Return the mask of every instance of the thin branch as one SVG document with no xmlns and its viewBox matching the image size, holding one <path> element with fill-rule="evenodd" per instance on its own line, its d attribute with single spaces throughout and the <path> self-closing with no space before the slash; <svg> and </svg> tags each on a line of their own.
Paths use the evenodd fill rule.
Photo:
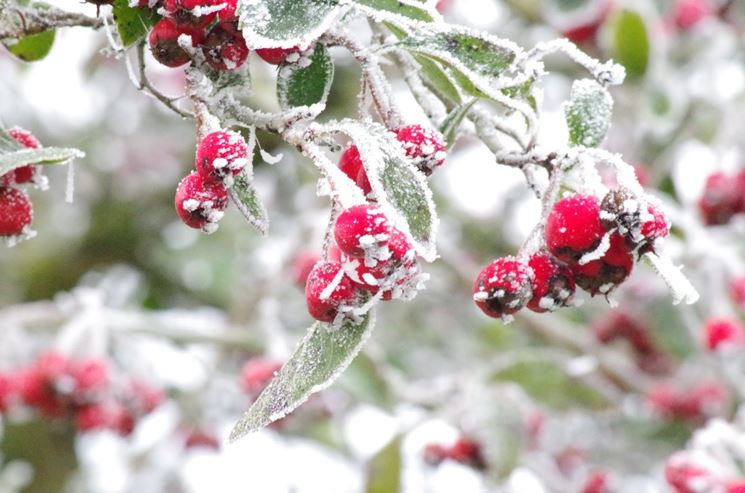
<svg viewBox="0 0 745 493">
<path fill-rule="evenodd" d="M 72 27 L 77 26 L 98 29 L 104 26 L 104 17 L 98 17 L 94 18 L 82 14 L 67 12 L 56 8 L 52 8 L 41 10 L 25 7 L 16 7 L 12 8 L 6 8 L 1 18 L 8 16 L 17 16 L 19 25 L 17 29 L 9 28 L 0 31 L 0 40 L 19 39 L 25 36 L 36 34 L 52 29 L 63 27 Z"/>
<path fill-rule="evenodd" d="M 176 113 L 183 118 L 194 118 L 194 115 L 179 108 L 174 103 L 183 97 L 171 98 L 164 95 L 153 86 L 147 77 L 146 72 L 146 65 L 144 53 L 145 41 L 140 41 L 136 47 L 138 66 L 139 80 L 137 86 L 139 90 L 151 96 Z"/>
</svg>

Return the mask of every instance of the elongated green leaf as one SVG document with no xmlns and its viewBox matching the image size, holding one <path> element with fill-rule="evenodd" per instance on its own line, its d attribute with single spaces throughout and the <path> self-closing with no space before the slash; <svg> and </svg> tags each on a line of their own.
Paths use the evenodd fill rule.
<svg viewBox="0 0 745 493">
<path fill-rule="evenodd" d="M 467 116 L 470 109 L 477 100 L 472 98 L 469 102 L 459 106 L 452 110 L 441 124 L 440 131 L 442 133 L 448 147 L 451 148 L 455 141 L 457 135 L 457 131 L 464 118 Z"/>
<path fill-rule="evenodd" d="M 495 381 L 506 381 L 518 384 L 525 392 L 538 401 L 554 409 L 564 410 L 574 407 L 581 407 L 599 409 L 607 406 L 608 402 L 601 394 L 578 381 L 569 377 L 555 362 L 537 359 L 519 361 L 494 373 L 492 376 Z"/>
<path fill-rule="evenodd" d="M 594 80 L 590 79 L 582 79 L 574 82 L 570 94 L 570 99 L 564 106 L 565 118 L 569 129 L 570 143 L 575 146 L 596 147 L 601 144 L 611 124 L 613 101 L 608 91 Z"/>
<path fill-rule="evenodd" d="M 393 14 L 397 17 L 401 17 L 426 22 L 432 22 L 433 19 L 431 15 L 425 8 L 403 3 L 398 0 L 353 0 L 352 3 L 355 4 L 363 10 L 372 13 L 376 19 L 393 19 L 387 14 Z"/>
<path fill-rule="evenodd" d="M 625 67 L 627 75 L 631 78 L 639 78 L 645 74 L 648 66 L 650 53 L 650 41 L 646 26 L 641 15 L 631 10 L 625 9 L 616 14 L 613 31 L 614 53 L 614 59 Z"/>
<path fill-rule="evenodd" d="M 239 25 L 244 34 L 248 45 L 252 48 L 271 48 L 278 47 L 289 48 L 297 46 L 307 47 L 331 26 L 338 13 L 337 0 L 265 0 L 261 1 L 253 0 L 238 0 L 237 11 L 239 18 Z"/>
<path fill-rule="evenodd" d="M 154 9 L 129 7 L 128 0 L 114 0 L 113 5 L 113 15 L 121 40 L 125 47 L 130 46 L 146 36 L 150 30 L 160 18 Z"/>
<path fill-rule="evenodd" d="M 431 191 L 428 186 L 425 177 L 405 155 L 403 148 L 392 133 L 382 125 L 375 123 L 346 120 L 330 128 L 351 137 L 358 149 L 373 192 L 375 193 L 379 206 L 398 228 L 409 235 L 418 254 L 431 262 L 436 256 L 435 240 L 438 221 Z"/>
<path fill-rule="evenodd" d="M 256 192 L 251 182 L 247 173 L 243 171 L 235 177 L 234 183 L 230 190 L 230 196 L 237 207 L 245 217 L 262 235 L 266 235 L 268 231 L 269 221 L 267 213 Z"/>
<path fill-rule="evenodd" d="M 359 324 L 348 323 L 332 331 L 327 324 L 318 322 L 313 325 L 290 358 L 232 430 L 230 439 L 234 441 L 288 414 L 305 402 L 310 395 L 331 385 L 357 355 L 371 333 L 373 325 L 373 315 L 369 312 Z"/>
<path fill-rule="evenodd" d="M 22 38 L 13 44 L 5 43 L 6 48 L 12 53 L 22 60 L 29 62 L 41 60 L 47 56 L 51 49 L 55 39 L 56 31 L 52 29 L 35 34 L 26 36 Z"/>
<path fill-rule="evenodd" d="M 367 465 L 367 479 L 365 493 L 399 493 L 401 486 L 402 459 L 401 448 L 402 438 L 398 435 L 374 456 Z"/>
<path fill-rule="evenodd" d="M 300 63 L 286 63 L 281 66 L 277 80 L 277 93 L 280 105 L 284 108 L 303 106 L 308 106 L 326 101 L 334 76 L 334 64 L 325 45 L 318 42 L 310 59 L 310 64 L 306 66 Z"/>
<path fill-rule="evenodd" d="M 50 165 L 55 164 L 62 164 L 68 162 L 73 159 L 83 157 L 84 153 L 78 149 L 68 148 L 47 147 L 36 149 L 24 149 L 0 154 L 0 176 L 14 169 L 30 164 Z"/>
</svg>

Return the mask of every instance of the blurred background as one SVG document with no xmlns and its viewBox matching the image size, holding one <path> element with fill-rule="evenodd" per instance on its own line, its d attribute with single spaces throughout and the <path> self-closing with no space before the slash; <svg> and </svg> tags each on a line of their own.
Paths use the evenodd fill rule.
<svg viewBox="0 0 745 493">
<path fill-rule="evenodd" d="M 704 328 L 714 318 L 740 324 L 745 294 L 734 289 L 745 273 L 742 250 L 745 221 L 737 209 L 714 222 L 700 204 L 702 195 L 745 197 L 745 182 L 737 182 L 745 148 L 745 3 L 737 0 L 445 0 L 439 6 L 447 21 L 488 31 L 527 47 L 564 35 L 601 61 L 612 57 L 627 68 L 627 83 L 611 90 L 615 101 L 613 126 L 604 146 L 635 165 L 640 182 L 662 201 L 674 225 L 665 247 L 703 296 L 696 306 L 672 306 L 667 288 L 648 266 L 640 264 L 614 297 L 619 307 L 581 293 L 582 306 L 549 314 L 520 316 L 510 325 L 484 318 L 471 301 L 471 285 L 480 268 L 499 256 L 514 254 L 540 216 L 540 206 L 517 170 L 497 167 L 491 154 L 477 140 L 461 139 L 431 181 L 440 217 L 439 260 L 424 267 L 431 277 L 427 289 L 410 302 L 395 301 L 380 308 L 374 336 L 339 382 L 275 425 L 229 446 L 225 441 L 231 427 L 313 322 L 305 309 L 303 274 L 320 253 L 328 217 L 328 200 L 316 195 L 317 169 L 273 135 L 258 132 L 261 148 L 283 159 L 274 165 L 255 158 L 255 184 L 271 218 L 269 237 L 262 239 L 233 207 L 210 236 L 183 226 L 173 210 L 176 185 L 194 164 L 195 127 L 134 88 L 123 61 L 107 55 L 106 35 L 82 28 L 61 29 L 47 59 L 26 64 L 0 49 L 0 120 L 32 131 L 44 145 L 78 147 L 88 154 L 73 167 L 48 167 L 49 191 L 30 190 L 37 238 L 0 251 L 0 372 L 70 367 L 58 354 L 90 363 L 121 400 L 140 402 L 134 423 L 103 430 L 48 415 L 5 412 L 0 450 L 0 492 L 354 492 L 611 492 L 678 491 L 666 476 L 665 461 L 711 416 L 734 420 L 743 397 L 742 348 L 721 356 L 706 345 Z M 559 56 L 549 59 L 544 88 L 541 142 L 564 145 L 567 134 L 561 107 L 581 69 Z M 333 50 L 336 74 L 325 119 L 355 115 L 360 70 L 348 53 Z M 250 54 L 255 104 L 265 110 L 277 109 L 274 68 Z M 184 69 L 169 69 L 148 60 L 152 83 L 169 96 L 183 93 Z M 413 124 L 427 122 L 393 66 L 388 68 L 402 112 Z M 58 7 L 95 16 L 95 6 L 59 0 Z M 65 202 L 69 179 L 74 182 L 74 202 Z"/>
</svg>

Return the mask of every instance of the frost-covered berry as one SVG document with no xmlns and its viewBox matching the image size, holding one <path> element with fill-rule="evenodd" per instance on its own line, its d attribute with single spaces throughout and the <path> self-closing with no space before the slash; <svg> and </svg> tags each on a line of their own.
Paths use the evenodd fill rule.
<svg viewBox="0 0 745 493">
<path fill-rule="evenodd" d="M 279 65 L 285 62 L 290 54 L 299 54 L 302 50 L 298 47 L 293 47 L 291 48 L 261 48 L 255 50 L 257 55 L 269 64 Z"/>
<path fill-rule="evenodd" d="M 641 254 L 654 250 L 654 244 L 656 240 L 665 237 L 669 234 L 670 225 L 668 219 L 659 207 L 652 203 L 644 203 L 639 198 L 626 188 L 619 187 L 608 192 L 601 202 L 600 209 L 601 226 L 608 231 L 614 230 L 624 237 L 630 250 L 637 250 Z"/>
<path fill-rule="evenodd" d="M 717 225 L 726 224 L 734 215 L 743 210 L 743 191 L 738 180 L 734 179 L 730 176 L 722 172 L 718 172 L 709 176 L 706 181 L 703 193 L 698 202 L 698 207 L 705 225 Z"/>
<path fill-rule="evenodd" d="M 341 170 L 352 180 L 357 184 L 366 196 L 370 194 L 372 190 L 363 164 L 358 149 L 356 145 L 350 145 L 341 156 L 338 165 Z"/>
<path fill-rule="evenodd" d="M 670 223 L 667 217 L 660 208 L 652 204 L 648 204 L 647 209 L 648 219 L 642 223 L 641 234 L 643 238 L 639 245 L 639 253 L 643 254 L 650 251 L 654 251 L 655 244 L 657 240 L 668 236 L 670 231 Z"/>
<path fill-rule="evenodd" d="M 206 28 L 215 18 L 223 0 L 163 0 L 163 11 L 179 25 L 188 25 L 202 28 Z"/>
<path fill-rule="evenodd" d="M 725 318 L 715 318 L 706 322 L 704 329 L 704 341 L 708 350 L 715 351 L 728 347 L 732 348 L 742 346 L 745 341 L 745 328 L 737 320 Z"/>
<path fill-rule="evenodd" d="M 314 268 L 308 277 L 305 291 L 307 308 L 311 316 L 317 320 L 325 322 L 334 322 L 342 307 L 351 305 L 357 296 L 357 289 L 351 280 L 345 275 L 339 262 L 320 261 Z"/>
<path fill-rule="evenodd" d="M 251 394 L 257 394 L 261 392 L 271 380 L 274 376 L 282 367 L 282 363 L 265 357 L 255 357 L 248 360 L 241 369 L 239 379 L 241 387 L 247 392 Z"/>
<path fill-rule="evenodd" d="M 27 164 L 6 173 L 0 177 L 0 186 L 9 186 L 15 184 L 21 184 L 33 181 L 40 171 L 40 166 L 33 164 Z M 8 135 L 18 143 L 26 148 L 33 149 L 40 148 L 41 145 L 37 138 L 30 132 L 19 127 L 14 127 L 8 130 Z"/>
<path fill-rule="evenodd" d="M 32 206 L 28 196 L 25 192 L 11 187 L 0 187 L 0 236 L 14 237 L 22 235 L 30 226 L 33 215 Z"/>
<path fill-rule="evenodd" d="M 179 44 L 178 40 L 181 35 L 186 35 L 191 37 L 191 45 L 194 47 L 202 43 L 204 39 L 205 33 L 203 28 L 186 24 L 177 24 L 172 18 L 164 17 L 157 22 L 151 31 L 148 38 L 149 44 L 153 57 L 160 63 L 169 67 L 178 67 L 191 61 L 189 55 Z"/>
<path fill-rule="evenodd" d="M 334 236 L 339 249 L 348 256 L 361 257 L 369 257 L 376 260 L 385 260 L 387 257 L 383 251 L 389 240 L 391 229 L 388 219 L 380 209 L 372 205 L 365 204 L 351 207 L 343 211 L 338 217 L 334 227 Z"/>
<path fill-rule="evenodd" d="M 396 132 L 396 138 L 402 145 L 408 157 L 413 160 L 418 169 L 428 176 L 438 167 L 444 163 L 447 153 L 446 147 L 443 138 L 437 131 L 415 124 L 406 126 L 399 128 Z"/>
<path fill-rule="evenodd" d="M 699 382 L 693 386 L 688 386 L 684 389 L 666 382 L 660 383 L 651 388 L 647 395 L 647 399 L 652 409 L 663 418 L 699 422 L 716 415 L 722 412 L 728 402 L 729 398 L 725 388 L 719 383 L 715 381 Z"/>
<path fill-rule="evenodd" d="M 576 265 L 584 254 L 594 251 L 598 247 L 606 232 L 600 221 L 600 203 L 595 196 L 579 194 L 574 194 L 556 202 L 547 218 L 545 229 L 545 242 L 550 252 L 558 259 L 571 265 Z"/>
<path fill-rule="evenodd" d="M 226 4 L 218 13 L 218 18 L 220 22 L 233 22 L 237 20 L 236 10 L 237 4 L 237 0 L 226 0 L 220 3 Z"/>
<path fill-rule="evenodd" d="M 527 264 L 514 257 L 504 257 L 496 260 L 483 269 L 476 278 L 473 287 L 473 298 L 478 307 L 487 315 L 494 318 L 505 318 L 523 308 L 532 297 L 531 285 L 532 279 L 532 273 Z"/>
<path fill-rule="evenodd" d="M 222 184 L 214 182 L 206 182 L 197 172 L 192 172 L 179 183 L 175 197 L 175 205 L 177 213 L 184 223 L 191 228 L 200 229 L 207 233 L 213 233 L 217 228 L 217 222 L 223 217 L 227 204 L 227 191 Z"/>
<path fill-rule="evenodd" d="M 532 297 L 526 306 L 533 311 L 538 312 L 553 311 L 568 304 L 574 294 L 576 288 L 573 274 L 568 267 L 559 263 L 546 251 L 540 251 L 533 254 L 529 259 L 528 264 L 534 275 L 532 282 Z"/>
<path fill-rule="evenodd" d="M 135 415 L 140 416 L 151 413 L 165 401 L 166 395 L 162 389 L 154 386 L 150 383 L 140 379 L 136 378 L 129 381 L 126 396 L 126 401 L 129 407 Z"/>
<path fill-rule="evenodd" d="M 88 394 L 102 391 L 109 385 L 110 379 L 110 370 L 105 360 L 92 359 L 73 363 L 70 370 L 71 375 L 75 383 L 75 394 Z"/>
<path fill-rule="evenodd" d="M 202 48 L 207 64 L 214 69 L 220 71 L 234 70 L 242 66 L 248 56 L 249 51 L 242 33 L 237 28 L 236 24 L 232 22 L 222 22 L 215 25 L 208 33 L 202 45 Z"/>
<path fill-rule="evenodd" d="M 196 155 L 195 166 L 199 174 L 207 181 L 224 182 L 229 185 L 233 177 L 242 171 L 249 163 L 249 151 L 247 143 L 238 132 L 221 130 L 210 133 L 199 142 Z"/>
<path fill-rule="evenodd" d="M 718 486 L 719 481 L 712 472 L 704 468 L 685 451 L 675 452 L 666 462 L 664 469 L 665 480 L 672 489 L 673 493 L 696 493 L 702 491 L 699 487 L 700 485 L 706 488 Z"/>
<path fill-rule="evenodd" d="M 626 279 L 632 271 L 634 259 L 622 235 L 615 233 L 610 235 L 608 247 L 601 257 L 590 261 L 582 265 L 578 264 L 571 267 L 577 285 L 592 295 L 600 294 L 607 295 Z"/>
</svg>

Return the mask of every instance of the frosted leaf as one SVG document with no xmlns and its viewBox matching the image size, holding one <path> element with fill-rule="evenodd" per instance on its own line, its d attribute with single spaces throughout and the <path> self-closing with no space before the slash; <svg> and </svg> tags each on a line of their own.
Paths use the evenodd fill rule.
<svg viewBox="0 0 745 493">
<path fill-rule="evenodd" d="M 262 48 L 280 48 L 307 47 L 331 27 L 340 12 L 335 0 L 239 0 L 236 9 L 239 19 L 239 26 L 243 33 L 246 40 L 246 44 L 253 49 Z"/>
<path fill-rule="evenodd" d="M 571 145 L 590 147 L 596 147 L 601 144 L 610 126 L 612 114 L 613 101 L 608 91 L 602 86 L 592 79 L 581 79 L 573 83 L 570 95 L 570 99 L 564 106 L 564 112 L 569 131 Z"/>
<path fill-rule="evenodd" d="M 478 100 L 474 98 L 468 102 L 453 109 L 444 120 L 440 126 L 440 131 L 442 134 L 448 148 L 451 148 L 456 139 L 458 131 L 462 122 L 467 115 L 473 105 Z"/>
<path fill-rule="evenodd" d="M 277 79 L 277 94 L 279 102 L 282 108 L 309 106 L 326 101 L 334 76 L 334 64 L 325 45 L 318 43 L 312 53 L 293 63 L 285 63 L 280 67 Z"/>
<path fill-rule="evenodd" d="M 353 360 L 369 337 L 373 327 L 373 313 L 367 313 L 359 323 L 348 322 L 337 329 L 330 330 L 327 324 L 316 322 L 310 329 L 293 354 L 235 426 L 230 434 L 230 440 L 234 441 L 287 415 L 307 400 L 309 396 L 331 385 Z"/>
<path fill-rule="evenodd" d="M 160 18 L 155 11 L 148 8 L 138 8 L 131 5 L 132 0 L 114 0 L 112 4 L 112 13 L 119 37 L 120 38 L 124 48 L 129 47 L 146 36 L 151 28 Z M 149 0 L 150 7 L 154 6 L 155 1 Z"/>
<path fill-rule="evenodd" d="M 659 256 L 652 252 L 644 254 L 645 258 L 663 279 L 670 289 L 673 295 L 673 304 L 678 304 L 683 300 L 687 304 L 692 304 L 699 300 L 699 294 L 687 278 L 680 271 L 681 267 L 675 266 L 669 257 L 665 256 Z"/>
<path fill-rule="evenodd" d="M 55 164 L 64 164 L 75 158 L 81 158 L 85 156 L 83 152 L 77 149 L 71 148 L 46 147 L 33 149 L 25 148 L 18 150 L 12 150 L 8 151 L 0 147 L 0 176 L 14 169 L 30 164 L 50 165 Z"/>
<path fill-rule="evenodd" d="M 250 95 L 251 91 L 251 79 L 250 75 L 249 64 L 244 64 L 240 67 L 226 71 L 212 69 L 209 65 L 205 64 L 201 66 L 201 71 L 205 74 L 212 84 L 211 93 L 214 96 L 220 96 L 224 91 L 228 91 L 242 95 Z"/>
<path fill-rule="evenodd" d="M 409 23 L 412 21 L 428 22 L 432 22 L 437 15 L 432 10 L 421 3 L 403 0 L 342 0 L 341 4 L 346 4 L 353 5 L 362 12 L 372 17 L 379 22 L 387 21 Z"/>
<path fill-rule="evenodd" d="M 358 122 L 346 120 L 336 125 L 328 125 L 329 130 L 344 133 L 351 137 L 358 149 L 373 192 L 376 196 L 380 207 L 393 224 L 411 238 L 416 252 L 428 261 L 433 261 L 436 257 L 435 241 L 438 221 L 431 192 L 424 176 L 405 155 L 403 149 L 393 134 L 380 124 L 369 122 Z"/>
<path fill-rule="evenodd" d="M 266 236 L 269 225 L 269 221 L 267 213 L 256 192 L 251 183 L 250 178 L 245 170 L 236 176 L 232 187 L 228 190 L 231 198 L 235 205 L 244 216 L 262 235 Z"/>
</svg>

